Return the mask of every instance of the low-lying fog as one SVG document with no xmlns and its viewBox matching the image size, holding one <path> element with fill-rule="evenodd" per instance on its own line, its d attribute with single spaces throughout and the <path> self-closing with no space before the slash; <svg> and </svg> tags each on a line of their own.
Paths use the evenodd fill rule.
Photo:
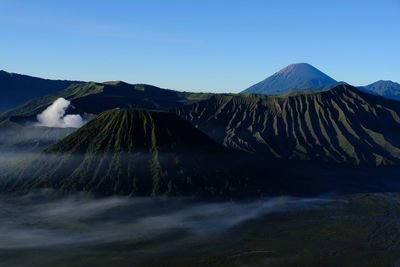
<svg viewBox="0 0 400 267">
<path fill-rule="evenodd" d="M 16 123 L 9 120 L 4 120 L 2 126 L 0 120 L 0 169 L 14 162 L 32 154 L 43 150 L 56 143 L 76 130 L 93 118 L 93 115 L 88 115 L 83 118 L 80 114 L 66 114 L 67 110 L 71 107 L 71 102 L 63 98 L 59 98 L 48 107 L 41 113 L 37 115 L 37 121 L 31 122 L 26 122 L 23 124 Z"/>
<path fill-rule="evenodd" d="M 317 208 L 332 202 L 328 199 L 320 198 L 305 199 L 301 198 L 281 197 L 260 199 L 252 202 L 228 202 L 222 203 L 196 202 L 181 198 L 164 199 L 111 197 L 100 199 L 93 199 L 77 195 L 72 197 L 56 200 L 47 200 L 37 195 L 27 195 L 23 197 L 2 199 L 0 203 L 0 249 L 21 249 L 80 244 L 81 245 L 94 245 L 126 240 L 135 241 L 141 241 L 152 238 L 171 230 L 183 230 L 191 235 L 199 235 L 203 237 L 218 232 L 226 231 L 243 222 L 271 213 L 303 209 Z"/>
</svg>

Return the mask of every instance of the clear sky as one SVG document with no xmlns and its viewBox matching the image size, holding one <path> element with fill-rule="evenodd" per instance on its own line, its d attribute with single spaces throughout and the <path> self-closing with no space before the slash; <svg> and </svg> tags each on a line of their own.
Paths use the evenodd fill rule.
<svg viewBox="0 0 400 267">
<path fill-rule="evenodd" d="M 39 77 L 94 81 L 122 80 L 132 83 L 146 83 L 173 89 L 191 91 L 238 92 L 263 79 L 289 64 L 303 62 L 311 64 L 335 79 L 355 85 L 365 85 L 380 79 L 400 81 L 400 0 L 321 0 L 317 1 L 261 0 L 144 0 L 138 1 L 108 0 L 64 0 L 0 0 L 0 69 Z"/>
</svg>

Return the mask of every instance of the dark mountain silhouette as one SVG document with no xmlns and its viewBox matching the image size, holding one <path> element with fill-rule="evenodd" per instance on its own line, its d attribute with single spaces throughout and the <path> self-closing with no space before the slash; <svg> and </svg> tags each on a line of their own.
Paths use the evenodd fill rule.
<svg viewBox="0 0 400 267">
<path fill-rule="evenodd" d="M 237 149 L 260 155 L 265 158 L 278 158 L 284 160 L 304 160 L 315 163 L 354 165 L 392 165 L 400 163 L 400 106 L 397 101 L 390 100 L 364 93 L 354 87 L 346 85 L 340 85 L 328 91 L 297 93 L 281 96 L 247 95 L 216 95 L 207 100 L 177 109 L 177 114 L 184 118 L 226 147 Z"/>
<path fill-rule="evenodd" d="M 337 85 L 338 82 L 307 63 L 299 63 L 290 65 L 262 81 L 250 87 L 242 92 L 240 93 L 253 93 L 269 95 L 276 95 L 285 94 L 298 91 L 312 91 L 330 89 Z"/>
<path fill-rule="evenodd" d="M 359 89 L 365 92 L 376 95 L 382 96 L 386 98 L 398 100 L 400 100 L 400 84 L 390 81 L 385 81 L 381 80 L 366 86 L 359 87 Z"/>
<path fill-rule="evenodd" d="M 0 89 L 1 93 L 0 104 L 0 112 L 11 108 L 24 103 L 29 100 L 47 95 L 52 94 L 65 89 L 73 83 L 81 83 L 76 81 L 55 80 L 43 79 L 20 74 L 10 73 L 0 70 Z"/>
</svg>

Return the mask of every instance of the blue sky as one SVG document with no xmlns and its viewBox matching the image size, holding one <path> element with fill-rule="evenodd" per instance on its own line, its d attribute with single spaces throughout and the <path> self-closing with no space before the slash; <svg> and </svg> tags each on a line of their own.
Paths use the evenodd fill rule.
<svg viewBox="0 0 400 267">
<path fill-rule="evenodd" d="M 235 0 L 186 0 L 98 1 L 84 0 L 54 1 L 38 0 L 34 1 L 0 0 L 0 69 L 40 77 L 93 81 L 122 80 L 132 83 L 147 83 L 166 88 L 191 91 L 238 92 L 263 79 L 289 64 L 301 62 L 310 63 L 335 79 L 357 85 L 365 85 L 380 79 L 400 81 L 400 0 L 343 1 Z"/>
</svg>

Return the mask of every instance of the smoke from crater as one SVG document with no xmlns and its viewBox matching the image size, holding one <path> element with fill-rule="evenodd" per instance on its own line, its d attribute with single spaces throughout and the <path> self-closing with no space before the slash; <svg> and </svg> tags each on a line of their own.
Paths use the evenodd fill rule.
<svg viewBox="0 0 400 267">
<path fill-rule="evenodd" d="M 85 122 L 80 115 L 65 115 L 67 108 L 70 106 L 71 102 L 63 98 L 59 98 L 55 101 L 41 113 L 36 116 L 38 121 L 37 126 L 56 127 L 65 128 L 69 127 L 74 128 L 78 128 L 82 126 Z"/>
</svg>

